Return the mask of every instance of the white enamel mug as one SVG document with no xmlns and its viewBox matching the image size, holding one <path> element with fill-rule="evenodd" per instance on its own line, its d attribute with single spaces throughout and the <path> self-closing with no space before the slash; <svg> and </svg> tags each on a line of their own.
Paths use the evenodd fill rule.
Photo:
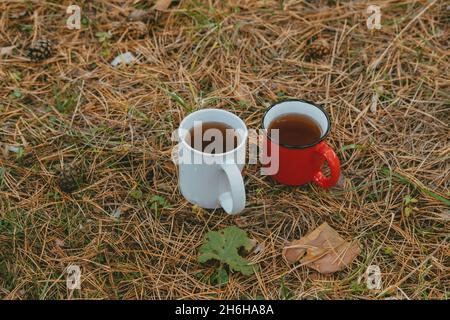
<svg viewBox="0 0 450 320">
<path fill-rule="evenodd" d="M 203 109 L 192 113 L 182 120 L 178 132 L 178 158 L 177 162 L 179 171 L 179 187 L 182 194 L 190 203 L 209 209 L 221 207 L 229 214 L 237 214 L 245 208 L 246 197 L 243 179 L 241 172 L 245 164 L 246 150 L 248 131 L 244 122 L 234 114 L 224 110 L 216 109 Z M 187 140 L 190 130 L 199 124 L 199 123 L 218 122 L 223 123 L 234 129 L 238 137 L 238 146 L 234 149 L 224 153 L 205 153 L 191 147 Z"/>
</svg>

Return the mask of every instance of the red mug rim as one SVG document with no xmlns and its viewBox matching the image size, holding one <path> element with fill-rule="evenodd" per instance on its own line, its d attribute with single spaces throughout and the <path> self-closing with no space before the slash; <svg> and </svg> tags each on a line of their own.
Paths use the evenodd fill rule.
<svg viewBox="0 0 450 320">
<path fill-rule="evenodd" d="M 313 102 L 303 99 L 287 99 L 281 100 L 276 102 L 269 107 L 265 112 L 262 118 L 261 122 L 261 126 L 264 131 L 267 138 L 273 143 L 289 149 L 305 149 L 317 145 L 327 137 L 330 131 L 331 125 L 331 121 L 329 116 L 327 112 L 319 105 Z M 303 145 L 297 145 L 281 144 L 277 142 L 272 141 L 269 134 L 267 133 L 268 129 L 266 129 L 264 125 L 264 121 L 269 111 L 274 107 L 279 104 L 283 103 L 285 102 L 300 102 L 309 104 L 319 109 L 325 116 L 327 120 L 327 124 L 328 126 L 326 132 L 316 141 L 312 143 Z"/>
</svg>

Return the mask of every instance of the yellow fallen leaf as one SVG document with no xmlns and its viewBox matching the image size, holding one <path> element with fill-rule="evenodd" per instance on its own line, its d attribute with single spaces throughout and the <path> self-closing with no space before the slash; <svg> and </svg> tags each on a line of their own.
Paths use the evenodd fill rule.
<svg viewBox="0 0 450 320">
<path fill-rule="evenodd" d="M 307 266 L 312 268 L 321 273 L 331 273 L 342 270 L 351 263 L 360 252 L 359 246 L 356 242 L 350 243 L 346 241 L 332 228 L 325 222 L 306 236 L 294 241 L 283 249 L 283 255 L 289 263 L 294 263 L 298 261 Z"/>
<path fill-rule="evenodd" d="M 173 0 L 158 0 L 155 4 L 153 8 L 157 10 L 163 11 L 168 9 L 172 1 Z"/>
</svg>

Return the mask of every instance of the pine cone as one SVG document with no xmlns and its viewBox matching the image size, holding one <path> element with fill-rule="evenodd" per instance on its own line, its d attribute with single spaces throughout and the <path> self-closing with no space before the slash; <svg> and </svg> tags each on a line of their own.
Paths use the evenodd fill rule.
<svg viewBox="0 0 450 320">
<path fill-rule="evenodd" d="M 147 35 L 148 31 L 147 25 L 145 23 L 138 21 L 134 22 L 132 22 L 128 23 L 128 30 L 127 35 L 132 38 L 141 38 Z"/>
<path fill-rule="evenodd" d="M 330 48 L 327 42 L 323 40 L 317 40 L 308 46 L 306 53 L 307 57 L 311 58 L 312 59 L 320 59 L 330 54 Z"/>
<path fill-rule="evenodd" d="M 76 190 L 80 185 L 83 180 L 83 176 L 81 171 L 73 166 L 69 165 L 71 166 L 66 166 L 60 173 L 58 177 L 58 185 L 62 192 L 70 193 Z"/>
<path fill-rule="evenodd" d="M 48 58 L 52 56 L 54 52 L 53 45 L 52 41 L 47 39 L 42 39 L 37 41 L 30 46 L 27 51 L 27 55 L 31 60 L 35 62 L 37 61 L 41 61 Z"/>
</svg>

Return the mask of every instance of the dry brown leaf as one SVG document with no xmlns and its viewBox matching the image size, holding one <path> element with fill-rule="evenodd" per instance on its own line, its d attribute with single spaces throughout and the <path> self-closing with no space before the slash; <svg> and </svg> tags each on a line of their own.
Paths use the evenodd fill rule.
<svg viewBox="0 0 450 320">
<path fill-rule="evenodd" d="M 7 56 L 11 55 L 13 51 L 16 46 L 10 46 L 6 47 L 0 47 L 0 57 L 3 56 Z"/>
<path fill-rule="evenodd" d="M 306 236 L 294 241 L 283 249 L 283 255 L 289 263 L 294 263 L 298 261 L 307 266 L 312 268 L 321 273 L 331 273 L 342 270 L 351 263 L 360 252 L 359 246 L 356 242 L 350 243 L 346 241 L 332 228 L 325 222 Z"/>
<path fill-rule="evenodd" d="M 163 11 L 168 9 L 172 1 L 173 0 L 158 0 L 155 4 L 153 8 L 157 10 Z"/>
</svg>

